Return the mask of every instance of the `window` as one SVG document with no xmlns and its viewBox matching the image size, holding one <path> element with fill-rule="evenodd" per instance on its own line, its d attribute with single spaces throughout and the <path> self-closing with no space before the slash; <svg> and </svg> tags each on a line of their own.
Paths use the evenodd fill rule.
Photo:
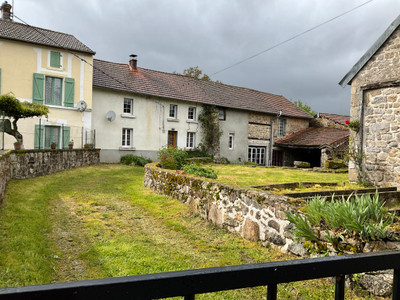
<svg viewBox="0 0 400 300">
<path fill-rule="evenodd" d="M 132 139 L 133 129 L 125 128 L 123 128 L 122 131 L 122 147 L 132 147 Z"/>
<path fill-rule="evenodd" d="M 125 114 L 133 114 L 133 99 L 126 98 L 124 99 L 123 112 Z"/>
<path fill-rule="evenodd" d="M 62 78 L 50 77 L 49 76 L 45 78 L 45 104 L 50 105 L 57 105 L 61 106 L 62 104 Z"/>
<path fill-rule="evenodd" d="M 195 148 L 195 133 L 193 132 L 188 132 L 187 135 L 187 140 L 186 147 L 189 148 Z"/>
<path fill-rule="evenodd" d="M 219 120 L 226 120 L 226 113 L 225 109 L 219 109 L 219 111 L 218 116 Z"/>
<path fill-rule="evenodd" d="M 229 134 L 229 139 L 228 146 L 230 150 L 233 150 L 234 146 L 234 134 Z"/>
<path fill-rule="evenodd" d="M 192 121 L 196 120 L 196 107 L 189 107 L 188 110 L 188 120 L 192 120 Z"/>
<path fill-rule="evenodd" d="M 35 125 L 34 142 L 34 149 L 50 149 L 52 143 L 57 143 L 57 149 L 68 148 L 68 144 L 70 140 L 70 126 L 59 126 L 39 125 Z"/>
<path fill-rule="evenodd" d="M 248 161 L 251 162 L 257 163 L 259 165 L 265 165 L 265 158 L 266 148 L 264 147 L 249 147 L 248 150 Z"/>
<path fill-rule="evenodd" d="M 62 66 L 61 61 L 62 63 L 62 56 L 60 52 L 56 51 L 50 51 L 50 67 L 57 68 L 61 68 Z"/>
<path fill-rule="evenodd" d="M 170 106 L 169 117 L 172 118 L 176 119 L 177 117 L 177 105 L 170 104 Z"/>
<path fill-rule="evenodd" d="M 284 136 L 286 132 L 286 119 L 278 119 L 278 136 Z"/>
</svg>

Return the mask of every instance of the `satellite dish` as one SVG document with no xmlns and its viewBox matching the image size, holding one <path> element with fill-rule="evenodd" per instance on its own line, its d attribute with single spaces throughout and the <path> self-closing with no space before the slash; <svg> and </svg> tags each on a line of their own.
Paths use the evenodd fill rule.
<svg viewBox="0 0 400 300">
<path fill-rule="evenodd" d="M 84 101 L 82 100 L 78 102 L 77 105 L 78 110 L 82 112 L 86 110 L 87 106 L 87 103 Z"/>
<path fill-rule="evenodd" d="M 113 111 L 108 111 L 106 115 L 107 120 L 111 122 L 111 121 L 115 120 L 116 116 L 115 112 Z"/>
</svg>

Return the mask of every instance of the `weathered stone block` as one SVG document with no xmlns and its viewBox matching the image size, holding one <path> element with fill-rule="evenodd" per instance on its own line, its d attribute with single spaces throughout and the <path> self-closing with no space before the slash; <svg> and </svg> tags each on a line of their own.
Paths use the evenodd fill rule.
<svg viewBox="0 0 400 300">
<path fill-rule="evenodd" d="M 258 241 L 260 236 L 260 232 L 259 225 L 255 222 L 247 218 L 244 224 L 243 229 L 243 237 L 248 240 L 254 241 Z"/>
</svg>

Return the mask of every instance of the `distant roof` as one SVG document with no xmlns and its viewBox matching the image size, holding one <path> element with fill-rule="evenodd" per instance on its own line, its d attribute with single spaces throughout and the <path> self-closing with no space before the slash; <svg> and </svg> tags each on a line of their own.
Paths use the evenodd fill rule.
<svg viewBox="0 0 400 300">
<path fill-rule="evenodd" d="M 343 88 L 348 84 L 350 84 L 353 79 L 364 66 L 380 48 L 392 34 L 397 28 L 400 24 L 400 14 L 390 25 L 385 31 L 375 42 L 359 60 L 352 68 L 343 78 L 339 83 Z"/>
<path fill-rule="evenodd" d="M 325 146 L 332 146 L 345 140 L 349 137 L 350 133 L 349 129 L 340 129 L 328 127 L 310 127 L 299 131 L 289 136 L 279 140 L 275 144 L 282 147 L 299 148 L 321 148 Z"/>
<path fill-rule="evenodd" d="M 350 116 L 340 115 L 336 114 L 324 113 L 319 113 L 319 116 L 323 118 L 328 119 L 332 121 L 342 125 L 346 125 L 346 121 L 348 121 L 350 120 Z"/>
<path fill-rule="evenodd" d="M 37 44 L 59 48 L 64 48 L 69 50 L 87 53 L 95 55 L 95 52 L 81 42 L 72 35 L 41 28 L 35 27 L 12 21 L 2 20 L 0 18 L 0 38 L 20 41 Z"/>
<path fill-rule="evenodd" d="M 205 81 L 177 74 L 166 73 L 137 67 L 137 71 L 131 71 L 128 64 L 115 63 L 94 59 L 93 82 L 93 87 L 109 89 L 165 98 L 214 105 L 229 108 L 234 108 L 273 114 L 278 114 L 281 110 L 283 116 L 287 116 L 310 119 L 311 116 L 284 97 L 272 94 L 245 88 L 227 85 L 210 81 Z"/>
</svg>

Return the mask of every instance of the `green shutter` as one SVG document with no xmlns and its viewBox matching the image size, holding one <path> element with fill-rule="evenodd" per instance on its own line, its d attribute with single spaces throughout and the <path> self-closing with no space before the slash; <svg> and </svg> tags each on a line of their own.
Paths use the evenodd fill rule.
<svg viewBox="0 0 400 300">
<path fill-rule="evenodd" d="M 33 76 L 33 103 L 36 103 L 43 104 L 44 94 L 44 80 L 45 76 L 42 74 L 38 73 L 34 73 Z"/>
<path fill-rule="evenodd" d="M 69 107 L 73 107 L 74 105 L 74 79 L 72 78 L 65 78 L 65 89 L 64 102 L 64 106 Z"/>
<path fill-rule="evenodd" d="M 60 68 L 61 66 L 60 62 L 61 60 L 61 53 L 56 51 L 51 51 L 50 54 L 50 66 L 56 68 Z"/>
<path fill-rule="evenodd" d="M 70 139 L 70 127 L 66 126 L 63 126 L 63 148 L 66 149 L 68 148 L 68 146 Z"/>
<path fill-rule="evenodd" d="M 34 148 L 37 149 L 43 149 L 44 142 L 44 138 L 43 134 L 44 126 L 42 125 L 35 125 L 34 143 Z"/>
</svg>

